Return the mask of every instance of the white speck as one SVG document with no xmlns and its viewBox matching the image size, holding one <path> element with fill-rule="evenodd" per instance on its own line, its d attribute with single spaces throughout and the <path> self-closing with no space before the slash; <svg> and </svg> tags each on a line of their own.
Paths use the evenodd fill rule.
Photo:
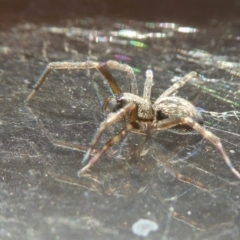
<svg viewBox="0 0 240 240">
<path fill-rule="evenodd" d="M 141 219 L 139 220 L 132 225 L 132 230 L 134 234 L 138 236 L 147 237 L 150 232 L 153 231 L 157 231 L 158 229 L 158 224 L 156 222 L 146 219 Z"/>
<path fill-rule="evenodd" d="M 2 125 L 3 124 L 0 120 L 0 125 Z"/>
<path fill-rule="evenodd" d="M 75 109 L 77 107 L 74 105 L 71 107 Z"/>
<path fill-rule="evenodd" d="M 198 29 L 189 27 L 178 27 L 177 31 L 178 29 L 178 32 L 185 33 L 193 33 L 198 32 Z"/>
<path fill-rule="evenodd" d="M 170 206 L 169 211 L 173 212 L 175 210 L 173 209 L 175 208 L 171 207 Z"/>
<path fill-rule="evenodd" d="M 191 215 L 191 211 L 188 211 L 187 214 L 190 215 Z"/>
<path fill-rule="evenodd" d="M 232 154 L 234 154 L 236 152 L 233 150 L 228 151 Z"/>
<path fill-rule="evenodd" d="M 88 191 L 85 191 L 84 194 L 85 197 L 88 197 L 89 195 Z"/>
</svg>

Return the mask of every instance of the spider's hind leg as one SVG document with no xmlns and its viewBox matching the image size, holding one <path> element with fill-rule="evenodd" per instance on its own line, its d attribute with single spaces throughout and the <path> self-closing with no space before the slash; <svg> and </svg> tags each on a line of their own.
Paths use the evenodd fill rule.
<svg viewBox="0 0 240 240">
<path fill-rule="evenodd" d="M 198 78 L 199 80 L 203 81 L 201 77 L 197 74 L 199 73 L 193 71 L 193 72 L 188 73 L 187 75 L 177 82 L 175 83 L 161 94 L 159 98 L 166 97 L 171 95 L 175 92 L 180 88 L 184 86 L 188 81 L 194 78 Z"/>
<path fill-rule="evenodd" d="M 163 130 L 171 128 L 180 125 L 187 125 L 196 131 L 200 134 L 215 146 L 219 151 L 223 159 L 227 165 L 233 173 L 239 180 L 240 178 L 240 173 L 236 170 L 224 149 L 219 138 L 215 135 L 209 131 L 207 130 L 202 126 L 191 118 L 189 117 L 185 117 L 183 118 L 171 118 L 165 119 L 156 123 L 154 126 L 157 130 Z"/>
</svg>

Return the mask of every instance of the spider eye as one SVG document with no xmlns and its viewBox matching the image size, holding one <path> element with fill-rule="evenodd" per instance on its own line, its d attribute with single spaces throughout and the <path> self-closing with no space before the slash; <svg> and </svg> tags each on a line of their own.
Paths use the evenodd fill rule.
<svg viewBox="0 0 240 240">
<path fill-rule="evenodd" d="M 121 93 L 122 94 L 117 94 L 116 96 L 116 100 L 117 104 L 123 103 L 124 101 L 123 94 Z"/>
<path fill-rule="evenodd" d="M 123 98 L 123 94 L 118 94 L 116 97 L 116 105 L 114 110 L 116 111 L 124 107 L 125 103 L 124 99 Z"/>
<path fill-rule="evenodd" d="M 123 100 L 119 100 L 118 102 L 117 100 L 116 106 L 116 110 L 118 110 L 124 107 L 125 104 Z"/>
<path fill-rule="evenodd" d="M 116 100 L 117 102 L 121 102 L 123 99 L 123 94 L 121 93 L 116 95 Z"/>
<path fill-rule="evenodd" d="M 161 111 L 157 111 L 157 120 L 159 121 L 169 118 L 169 116 L 165 114 Z"/>
</svg>

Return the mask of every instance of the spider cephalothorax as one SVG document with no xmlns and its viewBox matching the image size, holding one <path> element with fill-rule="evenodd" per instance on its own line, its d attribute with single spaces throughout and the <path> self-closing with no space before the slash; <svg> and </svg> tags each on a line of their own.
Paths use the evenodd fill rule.
<svg viewBox="0 0 240 240">
<path fill-rule="evenodd" d="M 77 173 L 79 175 L 91 167 L 101 156 L 107 149 L 120 140 L 131 130 L 138 131 L 144 131 L 149 128 L 159 131 L 169 129 L 180 131 L 184 134 L 194 130 L 199 133 L 214 145 L 218 149 L 224 160 L 232 172 L 240 179 L 240 173 L 235 169 L 225 151 L 218 137 L 203 127 L 203 118 L 196 108 L 188 101 L 179 97 L 173 96 L 174 93 L 191 79 L 195 77 L 199 78 L 198 74 L 194 72 L 189 73 L 179 81 L 175 83 L 162 94 L 157 99 L 153 104 L 150 99 L 151 95 L 151 90 L 153 83 L 153 74 L 151 70 L 146 70 L 146 79 L 142 97 L 138 96 L 138 88 L 134 72 L 130 66 L 109 60 L 105 63 L 101 63 L 89 61 L 85 62 L 55 62 L 49 63 L 36 84 L 33 90 L 26 99 L 26 102 L 30 101 L 42 84 L 52 69 L 79 69 L 96 68 L 107 82 L 112 92 L 112 96 L 107 99 L 102 107 L 104 111 L 111 100 L 115 103 L 115 111 L 107 116 L 106 121 L 102 122 L 85 155 L 82 161 L 84 164 L 92 153 L 95 146 L 98 142 L 103 132 L 110 126 L 121 119 L 125 119 L 126 123 L 125 127 L 116 135 L 111 138 L 99 151 L 95 152 L 89 162 Z M 130 82 L 130 92 L 122 93 L 115 80 L 106 68 L 111 68 L 126 72 Z"/>
</svg>

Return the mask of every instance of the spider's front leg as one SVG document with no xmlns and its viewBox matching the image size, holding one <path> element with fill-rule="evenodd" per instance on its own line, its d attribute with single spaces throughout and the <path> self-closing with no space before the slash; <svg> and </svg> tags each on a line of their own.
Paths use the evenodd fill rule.
<svg viewBox="0 0 240 240">
<path fill-rule="evenodd" d="M 110 126 L 114 123 L 122 119 L 123 118 L 127 118 L 127 123 L 125 127 L 116 135 L 106 142 L 106 144 L 98 151 L 96 153 L 90 160 L 87 165 L 86 165 L 79 171 L 78 172 L 78 176 L 79 176 L 93 165 L 101 156 L 105 151 L 120 140 L 130 131 L 134 129 L 140 130 L 140 129 L 144 127 L 138 122 L 137 121 L 138 105 L 132 102 L 126 105 L 116 113 L 112 113 L 104 122 L 102 122 L 98 131 L 92 141 L 89 148 L 86 153 L 82 161 L 83 164 L 86 161 L 93 150 L 93 149 L 99 140 L 103 132 Z"/>
<path fill-rule="evenodd" d="M 112 75 L 104 68 L 105 64 L 100 64 L 97 62 L 89 61 L 85 61 L 87 62 L 53 62 L 49 63 L 42 73 L 34 86 L 32 91 L 28 96 L 25 101 L 25 103 L 28 103 L 33 97 L 39 89 L 45 80 L 52 70 L 66 69 L 70 70 L 77 69 L 84 69 L 93 68 L 97 69 L 107 82 L 111 89 L 114 94 L 117 94 L 121 92 L 121 91 Z"/>
<path fill-rule="evenodd" d="M 219 151 L 222 156 L 222 157 L 227 165 L 237 178 L 240 179 L 240 173 L 236 170 L 224 149 L 219 138 L 215 135 L 209 131 L 207 130 L 202 126 L 191 118 L 189 117 L 186 117 L 182 118 L 170 118 L 159 121 L 154 123 L 152 126 L 158 130 L 163 130 L 171 128 L 180 125 L 187 125 L 198 132 L 199 133 L 205 138 L 213 144 Z"/>
<path fill-rule="evenodd" d="M 129 65 L 117 62 L 117 61 L 112 60 L 108 60 L 107 62 L 101 64 L 101 68 L 102 67 L 104 68 L 105 66 L 109 68 L 125 72 L 127 75 L 130 85 L 130 92 L 136 95 L 138 95 L 138 87 L 136 79 L 136 77 L 133 70 Z"/>
</svg>

